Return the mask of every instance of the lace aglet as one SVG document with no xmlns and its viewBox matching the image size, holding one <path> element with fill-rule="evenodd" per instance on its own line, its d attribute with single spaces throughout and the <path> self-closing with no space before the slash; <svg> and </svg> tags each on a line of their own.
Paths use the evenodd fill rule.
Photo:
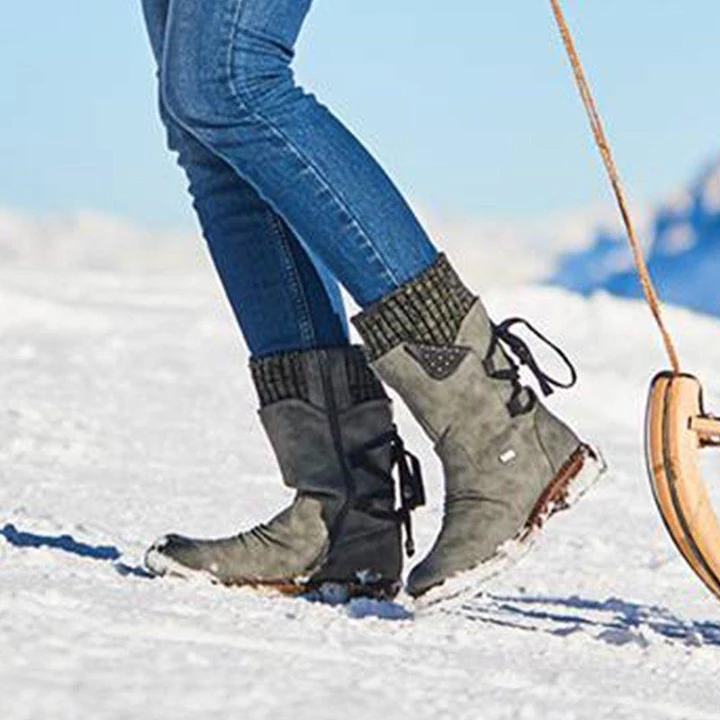
<svg viewBox="0 0 720 720">
<path fill-rule="evenodd" d="M 548 397 L 554 394 L 555 390 L 549 383 L 543 380 L 544 381 L 539 381 L 539 386 L 545 397 Z"/>
</svg>

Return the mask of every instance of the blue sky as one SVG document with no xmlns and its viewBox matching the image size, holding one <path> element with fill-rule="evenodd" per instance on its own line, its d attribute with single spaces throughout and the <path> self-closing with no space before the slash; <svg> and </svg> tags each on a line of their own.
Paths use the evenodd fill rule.
<svg viewBox="0 0 720 720">
<path fill-rule="evenodd" d="M 434 0 L 316 0 L 298 47 L 297 76 L 356 131 L 410 196 L 432 210 L 466 216 L 523 219 L 588 204 L 606 196 L 606 188 L 551 20 L 547 1 L 496 3 L 474 0 L 452 0 L 441 5 Z M 37 214 L 94 208 L 150 226 L 188 227 L 193 223 L 181 173 L 166 150 L 155 110 L 153 67 L 142 24 L 139 0 L 65 0 L 59 3 L 11 3 L 4 7 L 0 43 L 0 88 L 4 112 L 0 113 L 0 205 Z M 720 150 L 720 94 L 716 81 L 720 64 L 720 11 L 715 0 L 605 0 L 596 3 L 565 0 L 623 172 L 637 197 L 656 199 L 687 181 L 701 164 Z"/>
</svg>

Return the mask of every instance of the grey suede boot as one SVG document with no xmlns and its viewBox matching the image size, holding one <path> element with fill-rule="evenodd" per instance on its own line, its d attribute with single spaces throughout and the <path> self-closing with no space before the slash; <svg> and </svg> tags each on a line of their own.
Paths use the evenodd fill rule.
<svg viewBox="0 0 720 720">
<path fill-rule="evenodd" d="M 260 417 L 278 459 L 285 483 L 297 492 L 291 505 L 268 523 L 226 539 L 196 540 L 174 535 L 162 537 L 146 554 L 146 564 L 154 573 L 186 575 L 199 572 L 227 585 L 268 586 L 293 595 L 336 584 L 345 595 L 394 596 L 399 589 L 402 566 L 401 523 L 409 527 L 409 507 L 422 501 L 422 489 L 417 462 L 405 451 L 393 425 L 390 402 L 358 347 L 285 354 L 252 362 L 251 367 L 261 404 Z M 395 482 L 390 473 L 396 464 L 400 469 L 407 500 L 398 512 L 395 507 Z"/>
<path fill-rule="evenodd" d="M 545 393 L 574 384 L 576 374 L 565 356 L 555 347 L 571 369 L 572 379 L 564 386 L 541 372 L 524 341 L 510 331 L 513 325 L 526 322 L 516 319 L 493 326 L 480 300 L 465 287 L 443 254 L 420 276 L 379 301 L 376 305 L 353 319 L 364 340 L 371 365 L 381 379 L 397 391 L 434 442 L 444 468 L 446 488 L 445 513 L 441 532 L 428 556 L 410 574 L 407 591 L 427 604 L 470 593 L 482 580 L 500 571 L 503 562 L 517 557 L 547 517 L 568 506 L 599 476 L 603 466 L 596 453 L 580 441 L 573 431 L 544 407 L 532 390 L 520 384 L 518 369 L 500 345 L 504 342 L 536 375 Z"/>
</svg>

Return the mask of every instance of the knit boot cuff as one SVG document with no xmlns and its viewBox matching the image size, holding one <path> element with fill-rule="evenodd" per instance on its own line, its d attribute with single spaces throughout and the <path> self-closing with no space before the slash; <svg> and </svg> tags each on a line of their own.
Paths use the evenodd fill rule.
<svg viewBox="0 0 720 720">
<path fill-rule="evenodd" d="M 404 342 L 440 346 L 453 345 L 463 320 L 477 299 L 463 283 L 444 254 L 440 254 L 432 265 L 417 277 L 392 292 L 352 319 L 365 344 L 369 360 L 373 361 Z"/>
<path fill-rule="evenodd" d="M 318 354 L 322 352 L 343 354 L 345 379 L 348 394 L 353 405 L 376 400 L 386 400 L 387 396 L 381 383 L 370 368 L 362 348 L 358 346 L 350 346 L 345 348 L 322 350 L 313 350 L 284 353 L 268 357 L 251 360 L 250 367 L 253 380 L 258 393 L 261 408 L 284 400 L 295 399 L 310 403 L 313 393 L 309 384 L 315 381 L 308 372 L 308 365 L 316 363 Z"/>
</svg>

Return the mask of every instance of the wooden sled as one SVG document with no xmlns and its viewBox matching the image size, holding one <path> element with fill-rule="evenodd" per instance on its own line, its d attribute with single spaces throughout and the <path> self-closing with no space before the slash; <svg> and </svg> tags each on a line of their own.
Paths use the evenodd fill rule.
<svg viewBox="0 0 720 720">
<path fill-rule="evenodd" d="M 654 497 L 668 531 L 683 557 L 713 594 L 720 600 L 720 527 L 703 480 L 699 460 L 700 449 L 710 446 L 720 446 L 720 419 L 704 413 L 701 385 L 695 377 L 681 372 L 681 366 L 673 340 L 664 322 L 660 300 L 648 268 L 604 127 L 559 0 L 549 0 L 594 137 L 614 193 L 627 236 L 643 293 L 662 338 L 672 371 L 658 374 L 651 385 L 646 418 L 646 457 Z"/>
<path fill-rule="evenodd" d="M 709 446 L 720 446 L 720 420 L 706 414 L 703 407 L 702 389 L 698 380 L 692 375 L 663 372 L 656 376 L 651 387 L 648 404 L 646 427 L 646 448 L 649 473 L 654 496 L 665 525 L 675 544 L 689 565 L 713 594 L 720 600 L 720 526 L 702 477 L 699 461 L 700 450 Z"/>
</svg>

